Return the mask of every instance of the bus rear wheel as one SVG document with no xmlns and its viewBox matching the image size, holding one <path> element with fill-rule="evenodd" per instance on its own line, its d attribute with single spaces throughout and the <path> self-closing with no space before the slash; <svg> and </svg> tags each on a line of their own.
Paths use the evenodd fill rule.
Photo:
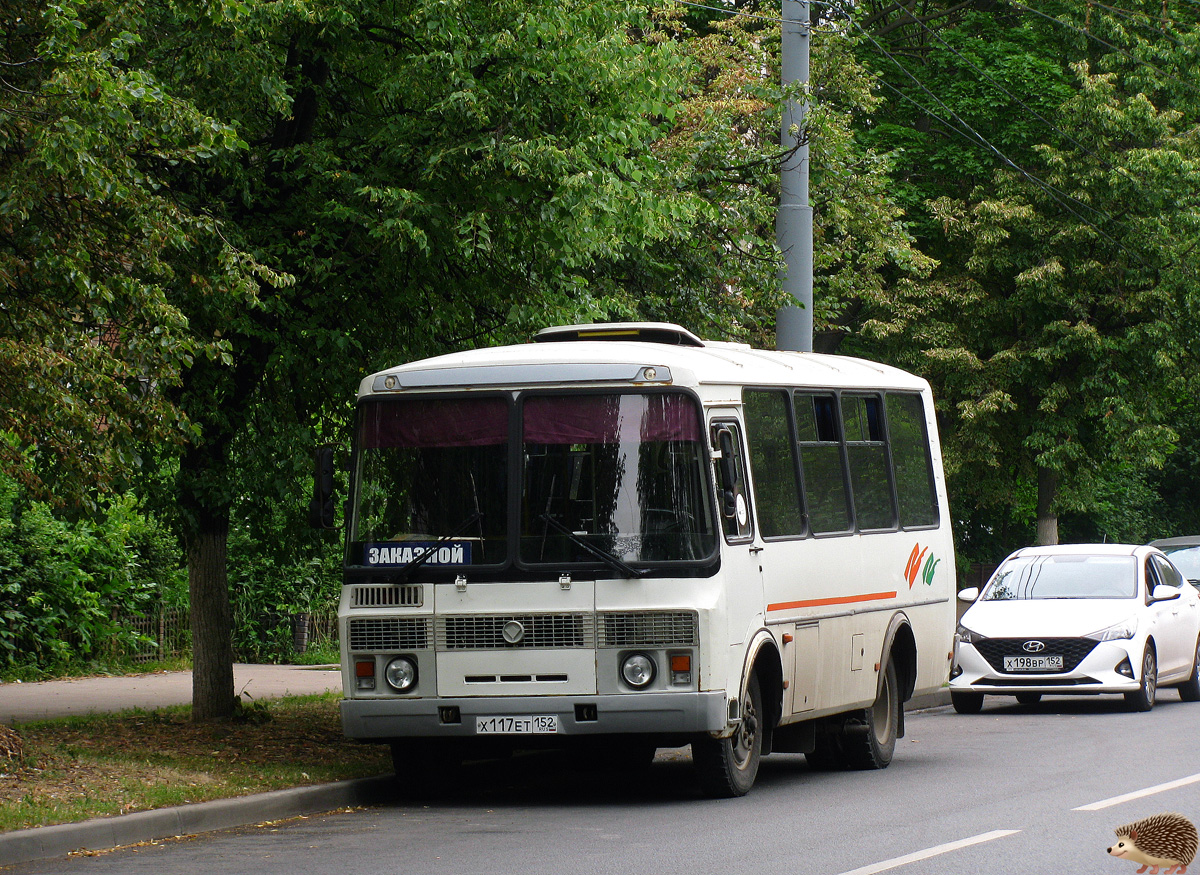
<svg viewBox="0 0 1200 875">
<path fill-rule="evenodd" d="M 760 688 L 757 676 L 752 674 L 743 695 L 741 706 L 741 722 L 734 734 L 726 738 L 699 737 L 692 742 L 693 761 L 703 792 L 710 797 L 727 798 L 743 796 L 750 790 L 755 781 L 761 758 L 763 713 Z"/>
<path fill-rule="evenodd" d="M 848 766 L 853 769 L 866 770 L 886 768 L 892 760 L 898 735 L 900 716 L 900 696 L 897 672 L 893 661 L 888 659 L 881 687 L 872 706 L 857 714 L 847 722 L 843 743 L 843 751 Z"/>
</svg>

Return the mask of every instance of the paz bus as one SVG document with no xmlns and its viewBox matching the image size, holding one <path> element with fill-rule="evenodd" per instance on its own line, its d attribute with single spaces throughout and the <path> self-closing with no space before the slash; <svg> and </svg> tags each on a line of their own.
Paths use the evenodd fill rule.
<svg viewBox="0 0 1200 875">
<path fill-rule="evenodd" d="M 711 796 L 740 796 L 752 787 L 763 755 L 802 752 L 815 768 L 886 768 L 904 731 L 904 701 L 943 686 L 952 655 L 954 556 L 932 397 L 927 382 L 895 368 L 849 357 L 757 350 L 743 344 L 707 341 L 672 323 L 618 323 L 546 328 L 531 343 L 443 355 L 373 373 L 360 383 L 346 514 L 346 562 L 338 617 L 344 690 L 340 718 L 348 738 L 390 744 L 397 776 L 407 785 L 432 789 L 464 759 L 578 742 L 630 766 L 651 761 L 657 748 L 690 746 L 699 786 Z M 331 450 L 319 451 L 314 521 L 332 525 Z"/>
</svg>

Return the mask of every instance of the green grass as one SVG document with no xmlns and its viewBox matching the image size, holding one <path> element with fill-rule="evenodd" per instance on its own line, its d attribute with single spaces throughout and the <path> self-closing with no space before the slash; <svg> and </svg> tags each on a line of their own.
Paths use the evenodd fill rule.
<svg viewBox="0 0 1200 875">
<path fill-rule="evenodd" d="M 350 742 L 342 735 L 338 711 L 339 693 L 256 702 L 244 710 L 241 718 L 227 723 L 190 723 L 190 706 L 66 718 L 16 726 L 25 755 L 18 760 L 0 758 L 0 832 L 307 785 L 384 774 L 392 770 L 387 747 Z"/>
</svg>

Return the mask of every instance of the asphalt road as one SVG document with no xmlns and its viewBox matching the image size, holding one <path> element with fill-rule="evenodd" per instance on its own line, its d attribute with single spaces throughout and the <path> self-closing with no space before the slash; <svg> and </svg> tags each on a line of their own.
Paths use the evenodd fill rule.
<svg viewBox="0 0 1200 875">
<path fill-rule="evenodd" d="M 907 715 L 907 733 L 890 768 L 881 772 L 813 773 L 799 754 L 766 758 L 756 788 L 744 799 L 712 801 L 694 793 L 687 750 L 661 752 L 653 767 L 636 780 L 543 754 L 468 766 L 461 785 L 436 803 L 414 804 L 402 802 L 78 857 L 25 864 L 9 870 L 20 875 L 91 875 L 95 873 L 341 875 L 595 873 L 703 875 L 736 871 L 838 875 L 1048 872 L 1135 874 L 1137 865 L 1106 856 L 1116 826 L 1153 814 L 1176 810 L 1200 824 L 1200 758 L 1195 741 L 1200 705 L 1179 702 L 1175 691 L 1165 691 L 1151 713 L 1125 713 L 1120 698 L 1049 699 L 1033 709 L 991 700 L 980 715 L 960 716 L 947 707 Z"/>
</svg>

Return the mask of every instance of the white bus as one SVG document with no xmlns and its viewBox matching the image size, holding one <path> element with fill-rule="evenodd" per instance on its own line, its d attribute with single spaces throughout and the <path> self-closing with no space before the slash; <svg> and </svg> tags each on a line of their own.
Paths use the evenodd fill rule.
<svg viewBox="0 0 1200 875">
<path fill-rule="evenodd" d="M 344 694 L 340 712 L 347 737 L 390 744 L 397 774 L 408 786 L 434 785 L 461 760 L 531 746 L 584 743 L 631 763 L 651 761 L 656 748 L 690 745 L 700 785 L 711 796 L 738 796 L 752 788 L 762 755 L 802 751 L 816 768 L 884 768 L 904 730 L 903 702 L 944 685 L 952 655 L 954 558 L 932 399 L 927 382 L 898 369 L 848 357 L 757 350 L 741 344 L 707 341 L 665 322 L 549 327 L 533 343 L 439 356 L 372 374 L 360 385 L 347 517 L 347 554 L 339 617 Z M 316 506 L 332 509 L 328 475 L 317 482 Z"/>
</svg>

